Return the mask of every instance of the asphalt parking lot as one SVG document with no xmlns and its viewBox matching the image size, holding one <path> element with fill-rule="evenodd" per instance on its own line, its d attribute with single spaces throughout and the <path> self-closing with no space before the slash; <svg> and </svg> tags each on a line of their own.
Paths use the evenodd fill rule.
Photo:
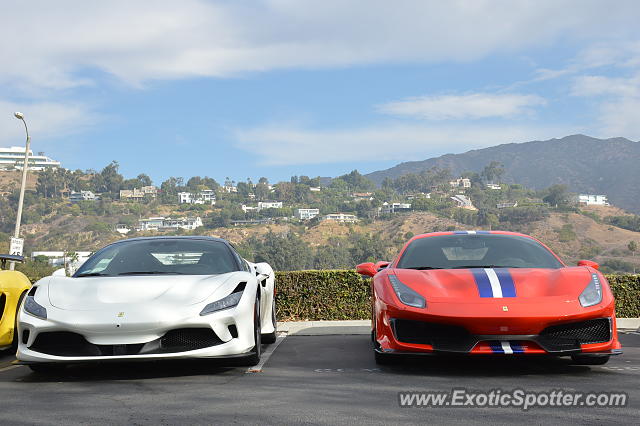
<svg viewBox="0 0 640 426">
<path fill-rule="evenodd" d="M 258 373 L 248 373 L 246 368 L 226 366 L 218 362 L 200 361 L 118 364 L 73 367 L 62 376 L 42 376 L 31 372 L 27 367 L 11 365 L 12 357 L 0 357 L 0 424 L 210 424 L 214 423 L 273 424 L 299 423 L 318 424 L 353 423 L 387 424 L 402 423 L 540 423 L 555 424 L 570 422 L 601 424 L 636 424 L 640 414 L 640 333 L 621 333 L 625 353 L 604 366 L 590 367 L 572 365 L 563 360 L 461 358 L 451 359 L 425 357 L 406 360 L 394 366 L 378 367 L 374 362 L 367 334 L 343 335 L 287 336 Z M 460 387 L 480 391 L 521 388 L 528 391 L 549 391 L 554 389 L 628 392 L 629 400 L 627 407 L 612 408 L 558 407 L 532 408 L 525 412 L 518 408 L 400 408 L 398 401 L 398 391 L 448 391 Z"/>
</svg>

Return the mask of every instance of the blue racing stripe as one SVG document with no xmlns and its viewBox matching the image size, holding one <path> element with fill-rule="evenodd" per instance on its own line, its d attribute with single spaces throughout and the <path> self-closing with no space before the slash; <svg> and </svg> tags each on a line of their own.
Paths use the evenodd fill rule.
<svg viewBox="0 0 640 426">
<path fill-rule="evenodd" d="M 479 292 L 480 297 L 485 298 L 493 298 L 493 293 L 489 279 L 486 273 L 483 269 L 470 269 L 474 277 L 475 282 Z"/>
<path fill-rule="evenodd" d="M 495 272 L 499 280 L 502 291 L 502 297 L 516 297 L 516 293 L 515 286 L 513 279 L 508 269 L 504 268 L 494 269 Z"/>
<path fill-rule="evenodd" d="M 514 354 L 524 353 L 524 349 L 521 345 L 519 341 L 511 341 L 509 342 Z"/>
<path fill-rule="evenodd" d="M 490 346 L 493 353 L 504 353 L 504 351 L 503 349 L 500 341 L 489 341 L 489 346 Z"/>
<path fill-rule="evenodd" d="M 459 235 L 464 235 L 468 234 L 468 231 L 454 231 L 454 234 Z"/>
<path fill-rule="evenodd" d="M 492 233 L 489 231 L 485 231 L 479 230 L 481 231 L 476 231 L 476 234 L 484 235 Z"/>
</svg>

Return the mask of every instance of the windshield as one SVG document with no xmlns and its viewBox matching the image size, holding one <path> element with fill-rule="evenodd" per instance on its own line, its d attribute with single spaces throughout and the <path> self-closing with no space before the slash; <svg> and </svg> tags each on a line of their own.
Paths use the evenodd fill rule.
<svg viewBox="0 0 640 426">
<path fill-rule="evenodd" d="M 514 235 L 492 234 L 480 235 L 446 235 L 421 238 L 414 241 L 407 247 L 398 263 L 398 268 L 411 269 L 446 269 L 469 268 L 543 268 L 554 269 L 563 267 L 562 263 L 545 247 L 533 239 Z"/>
<path fill-rule="evenodd" d="M 166 274 L 187 275 L 206 275 L 221 274 L 239 270 L 238 263 L 230 248 L 222 242 L 210 240 L 186 239 L 150 239 L 144 240 L 128 241 L 111 245 L 99 251 L 91 257 L 79 268 L 74 277 L 93 276 L 156 275 Z"/>
</svg>

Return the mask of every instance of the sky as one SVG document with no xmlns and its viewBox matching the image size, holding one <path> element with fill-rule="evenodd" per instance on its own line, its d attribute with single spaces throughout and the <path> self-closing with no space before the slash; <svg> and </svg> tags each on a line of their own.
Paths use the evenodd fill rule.
<svg viewBox="0 0 640 426">
<path fill-rule="evenodd" d="M 640 3 L 636 0 L 447 0 L 321 0 L 155 0 L 139 1 L 33 0 L 28 2 L 0 1 L 0 146 L 24 146 L 24 129 L 12 112 L 23 111 L 30 129 L 33 152 L 44 152 L 70 169 L 101 169 L 114 159 L 127 178 L 146 172 L 158 184 L 169 177 L 210 176 L 221 182 L 227 177 L 239 181 L 267 176 L 271 181 L 288 180 L 291 175 L 337 176 L 355 169 L 365 173 L 412 161 L 506 143 L 557 138 L 578 133 L 605 138 L 618 136 L 640 141 Z"/>
</svg>

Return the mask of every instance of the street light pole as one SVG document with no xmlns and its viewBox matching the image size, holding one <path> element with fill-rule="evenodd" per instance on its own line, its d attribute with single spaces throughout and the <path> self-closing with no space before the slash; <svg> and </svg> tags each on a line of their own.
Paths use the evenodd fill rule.
<svg viewBox="0 0 640 426">
<path fill-rule="evenodd" d="M 25 128 L 26 136 L 26 145 L 25 154 L 22 172 L 22 176 L 18 207 L 15 229 L 14 236 L 15 238 L 19 238 L 20 226 L 24 200 L 24 196 L 26 187 L 26 183 L 28 167 L 28 161 L 30 146 L 30 138 L 26 121 L 24 119 L 24 115 L 19 112 L 15 112 L 14 115 L 15 117 L 23 122 Z M 15 262 L 10 262 L 10 270 L 15 270 Z"/>
</svg>

